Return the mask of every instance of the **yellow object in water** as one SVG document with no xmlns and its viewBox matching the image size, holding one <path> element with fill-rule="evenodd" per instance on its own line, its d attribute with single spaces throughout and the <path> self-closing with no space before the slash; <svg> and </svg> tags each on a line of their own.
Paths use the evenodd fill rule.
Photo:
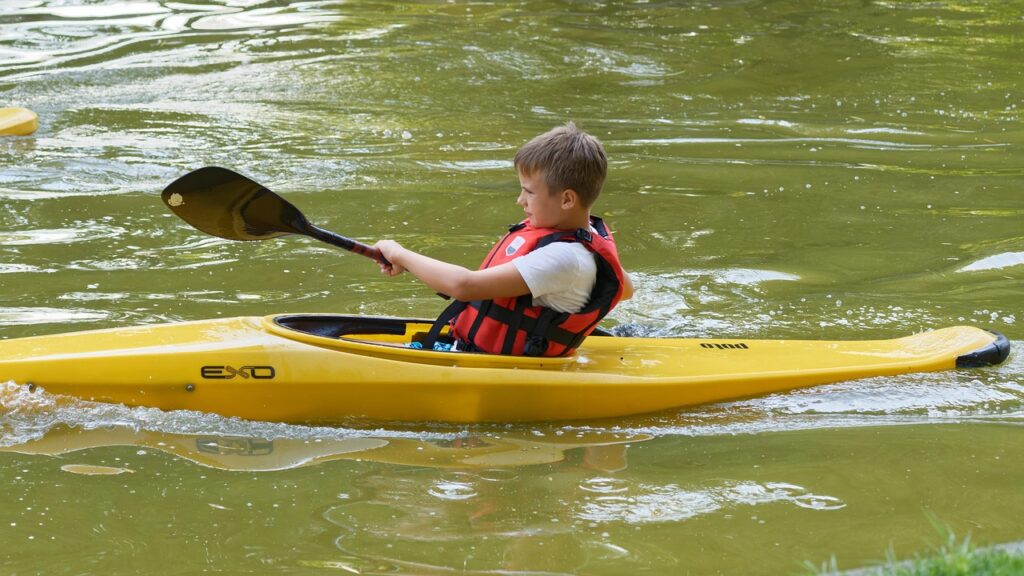
<svg viewBox="0 0 1024 576">
<path fill-rule="evenodd" d="M 1009 343 L 1003 336 L 973 327 L 953 327 L 890 340 L 841 341 L 689 339 L 590 336 L 572 357 L 538 358 L 423 350 L 405 347 L 429 330 L 430 321 L 341 315 L 278 315 L 265 317 L 246 317 L 82 332 L 0 341 L 0 381 L 13 381 L 88 400 L 173 410 L 187 409 L 249 419 L 303 423 L 328 423 L 357 418 L 380 421 L 504 422 L 596 419 L 626 416 L 759 395 L 850 379 L 998 364 L 1009 354 Z"/>
<path fill-rule="evenodd" d="M 292 438 L 265 439 L 252 437 L 159 432 L 127 426 L 89 428 L 78 426 L 56 425 L 40 437 L 33 437 L 20 444 L 0 446 L 0 452 L 55 456 L 67 460 L 82 452 L 81 459 L 88 459 L 90 450 L 97 447 L 130 446 L 141 448 L 140 453 L 153 449 L 184 458 L 201 465 L 225 470 L 248 471 L 284 470 L 340 459 L 346 459 L 433 468 L 500 468 L 563 462 L 570 451 L 581 450 L 580 465 L 594 470 L 615 471 L 627 467 L 627 445 L 650 440 L 650 435 L 599 431 L 577 431 L 559 435 L 528 431 L 509 430 L 467 435 L 452 439 L 425 439 L 413 437 L 374 436 L 312 439 Z M 88 464 L 66 464 L 61 470 L 76 473 L 97 473 L 97 468 L 112 473 L 131 472 L 130 469 L 101 467 Z"/>
<path fill-rule="evenodd" d="M 0 108 L 0 136 L 10 135 L 11 136 L 18 136 L 29 135 L 35 132 L 38 126 L 38 118 L 35 112 L 25 108 L 11 107 Z"/>
</svg>

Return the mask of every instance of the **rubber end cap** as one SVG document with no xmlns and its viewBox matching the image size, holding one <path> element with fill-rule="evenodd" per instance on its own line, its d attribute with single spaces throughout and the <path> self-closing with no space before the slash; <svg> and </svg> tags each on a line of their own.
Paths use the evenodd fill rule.
<svg viewBox="0 0 1024 576">
<path fill-rule="evenodd" d="M 958 357 L 955 364 L 959 368 L 973 368 L 991 366 L 997 365 L 1001 363 L 1008 357 L 1010 350 L 1010 342 L 1003 334 L 990 330 L 991 333 L 996 336 L 996 340 L 991 344 L 969 353 Z"/>
</svg>

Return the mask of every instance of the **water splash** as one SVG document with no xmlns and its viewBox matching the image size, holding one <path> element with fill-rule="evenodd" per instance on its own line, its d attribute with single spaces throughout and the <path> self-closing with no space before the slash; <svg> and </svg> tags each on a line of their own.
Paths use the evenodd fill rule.
<svg viewBox="0 0 1024 576">
<path fill-rule="evenodd" d="M 91 402 L 65 396 L 51 395 L 24 385 L 9 382 L 0 384 L 0 446 L 6 447 L 19 445 L 42 438 L 52 429 L 64 427 L 92 430 L 108 428 L 123 428 L 169 434 L 256 438 L 271 440 L 283 439 L 306 440 L 341 440 L 370 437 L 379 438 L 408 438 L 426 440 L 452 440 L 466 436 L 465 430 L 452 427 L 435 430 L 424 429 L 406 430 L 398 428 L 371 428 L 310 426 L 245 420 L 192 411 L 163 411 L 155 408 L 123 406 L 125 405 Z"/>
</svg>

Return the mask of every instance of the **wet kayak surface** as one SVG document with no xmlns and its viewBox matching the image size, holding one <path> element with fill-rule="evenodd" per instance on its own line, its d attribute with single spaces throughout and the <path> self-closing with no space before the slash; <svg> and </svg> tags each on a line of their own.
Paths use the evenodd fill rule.
<svg viewBox="0 0 1024 576">
<path fill-rule="evenodd" d="M 158 193 L 179 175 L 204 165 L 223 165 L 262 182 L 300 208 L 313 223 L 368 244 L 383 237 L 473 268 L 508 224 L 521 218 L 511 157 L 526 140 L 570 118 L 605 141 L 611 170 L 596 211 L 611 224 L 638 293 L 612 313 L 605 325 L 624 335 L 738 339 L 884 339 L 963 323 L 1000 331 L 1021 346 L 1021 118 L 1020 3 L 843 3 L 831 6 L 795 1 L 691 4 L 272 2 L 14 2 L 0 14 L 0 107 L 25 107 L 39 114 L 34 135 L 0 137 L 0 339 L 173 321 L 310 312 L 430 317 L 444 307 L 433 293 L 408 278 L 387 279 L 368 260 L 301 237 L 240 244 L 204 236 L 165 210 Z M 843 569 L 924 551 L 937 539 L 929 514 L 980 544 L 1019 540 L 1024 365 L 1017 354 L 997 368 L 869 379 L 668 413 L 567 425 L 306 426 L 243 421 L 196 412 L 166 412 L 54 397 L 6 384 L 0 394 L 0 470 L 10 486 L 0 501 L 11 572 L 235 571 L 441 573 L 790 573 L 835 557 Z"/>
</svg>

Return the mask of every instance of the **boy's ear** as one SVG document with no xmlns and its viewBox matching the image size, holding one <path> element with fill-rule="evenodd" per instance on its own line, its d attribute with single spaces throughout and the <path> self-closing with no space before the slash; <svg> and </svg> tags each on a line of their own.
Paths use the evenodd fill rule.
<svg viewBox="0 0 1024 576">
<path fill-rule="evenodd" d="M 562 200 L 561 205 L 562 209 L 570 209 L 579 204 L 579 196 L 577 192 L 570 188 L 568 188 L 562 191 Z"/>
</svg>

